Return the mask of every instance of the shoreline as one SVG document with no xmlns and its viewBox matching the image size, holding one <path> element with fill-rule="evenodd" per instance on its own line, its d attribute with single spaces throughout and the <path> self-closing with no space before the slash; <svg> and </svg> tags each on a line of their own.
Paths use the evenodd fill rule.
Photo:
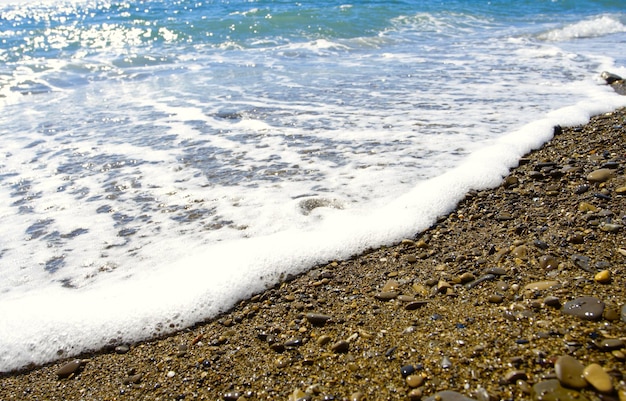
<svg viewBox="0 0 626 401">
<path fill-rule="evenodd" d="M 614 112 L 593 117 L 588 125 L 565 128 L 541 148 L 527 155 L 498 188 L 470 192 L 454 211 L 422 233 L 395 246 L 378 248 L 344 261 L 322 265 L 240 303 L 234 309 L 214 319 L 169 336 L 74 359 L 60 361 L 31 370 L 0 375 L 0 399 L 85 399 L 330 400 L 428 399 L 438 393 L 443 400 L 537 399 L 540 394 L 580 400 L 599 398 L 626 401 L 626 281 L 626 211 L 623 200 L 626 195 L 626 107 Z M 583 367 L 598 363 L 609 377 L 611 391 L 600 391 L 592 385 L 565 382 L 560 373 L 564 355 L 574 357 Z M 576 312 L 602 304 L 601 308 L 581 317 L 563 312 Z M 584 304 L 568 308 L 568 302 L 591 296 Z"/>
</svg>

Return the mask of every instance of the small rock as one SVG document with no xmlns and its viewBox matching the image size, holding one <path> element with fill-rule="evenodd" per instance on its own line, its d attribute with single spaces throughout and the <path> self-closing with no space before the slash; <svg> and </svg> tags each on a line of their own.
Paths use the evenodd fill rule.
<svg viewBox="0 0 626 401">
<path fill-rule="evenodd" d="M 498 304 L 503 302 L 503 296 L 498 294 L 493 294 L 488 297 L 488 302 Z"/>
<path fill-rule="evenodd" d="M 600 339 L 595 342 L 596 347 L 603 351 L 607 351 L 618 350 L 626 346 L 625 342 L 623 340 L 615 338 L 606 338 L 604 339 Z"/>
<path fill-rule="evenodd" d="M 142 379 L 142 375 L 140 374 L 133 374 L 135 375 L 131 375 L 123 379 L 123 381 L 122 381 L 124 385 L 134 384 L 138 384 L 141 380 Z"/>
<path fill-rule="evenodd" d="M 530 291 L 540 291 L 550 289 L 555 287 L 559 285 L 559 281 L 538 281 L 540 282 L 535 282 L 527 284 L 524 288 L 525 290 Z"/>
<path fill-rule="evenodd" d="M 409 376 L 415 372 L 415 368 L 414 365 L 406 365 L 401 367 L 401 375 L 405 378 Z"/>
<path fill-rule="evenodd" d="M 473 399 L 466 396 L 460 393 L 453 391 L 445 390 L 447 391 L 441 391 L 425 399 L 424 401 L 474 401 Z"/>
<path fill-rule="evenodd" d="M 508 371 L 507 373 L 504 377 L 504 382 L 507 383 L 515 383 L 519 380 L 527 380 L 527 375 L 525 371 L 519 370 Z"/>
<path fill-rule="evenodd" d="M 404 309 L 409 311 L 418 309 L 428 304 L 428 301 L 422 300 L 418 300 L 416 301 L 410 302 L 405 305 Z"/>
<path fill-rule="evenodd" d="M 340 340 L 332 345 L 331 348 L 333 352 L 338 353 L 347 353 L 349 350 L 349 344 L 348 342 L 344 340 Z"/>
<path fill-rule="evenodd" d="M 578 360 L 568 355 L 565 355 L 558 357 L 555 363 L 555 371 L 558 379 L 562 385 L 573 388 L 583 388 L 587 386 L 587 381 L 582 377 L 584 367 Z"/>
<path fill-rule="evenodd" d="M 531 396 L 533 401 L 588 401 L 588 398 L 576 391 L 564 388 L 560 385 L 559 380 L 548 380 L 541 382 L 535 384 L 532 388 Z"/>
<path fill-rule="evenodd" d="M 366 399 L 365 395 L 361 392 L 353 392 L 350 397 L 350 401 L 363 401 Z"/>
<path fill-rule="evenodd" d="M 331 316 L 319 313 L 307 313 L 305 316 L 306 318 L 309 322 L 310 323 L 315 326 L 323 326 L 327 321 L 331 319 Z"/>
<path fill-rule="evenodd" d="M 388 301 L 396 298 L 399 294 L 397 291 L 389 291 L 387 292 L 380 292 L 374 295 L 376 299 L 384 301 Z"/>
<path fill-rule="evenodd" d="M 116 346 L 114 350 L 117 354 L 124 354 L 129 352 L 130 350 L 130 346 L 126 345 L 118 345 L 120 346 Z"/>
<path fill-rule="evenodd" d="M 608 393 L 612 391 L 613 387 L 610 375 L 599 365 L 595 363 L 585 366 L 583 373 L 583 377 L 597 390 L 604 393 Z"/>
<path fill-rule="evenodd" d="M 611 272 L 608 270 L 602 270 L 595 275 L 594 278 L 595 281 L 602 284 L 606 284 L 611 282 Z"/>
<path fill-rule="evenodd" d="M 407 384 L 410 388 L 416 388 L 422 385 L 424 380 L 423 376 L 419 375 L 408 375 L 405 380 Z"/>
<path fill-rule="evenodd" d="M 558 268 L 559 262 L 554 256 L 550 255 L 544 255 L 539 258 L 539 264 L 542 269 L 549 270 L 553 270 L 557 268 Z"/>
<path fill-rule="evenodd" d="M 599 169 L 592 172 L 587 175 L 587 180 L 591 182 L 598 183 L 605 182 L 615 177 L 614 172 L 613 170 L 604 168 L 603 169 Z"/>
<path fill-rule="evenodd" d="M 82 365 L 82 361 L 80 359 L 76 359 L 69 362 L 68 362 L 59 368 L 56 372 L 56 373 L 59 378 L 66 378 L 77 372 Z"/>
<path fill-rule="evenodd" d="M 448 357 L 446 356 L 445 355 L 442 359 L 442 363 L 441 365 L 443 369 L 448 369 L 452 367 L 452 363 Z"/>
<path fill-rule="evenodd" d="M 409 400 L 412 401 L 420 401 L 422 398 L 423 394 L 423 390 L 420 388 L 415 388 L 417 389 L 412 389 L 407 395 Z"/>
<path fill-rule="evenodd" d="M 386 283 L 383 287 L 381 291 L 382 292 L 395 292 L 399 290 L 400 284 L 398 281 L 392 279 L 392 280 L 387 281 Z"/>
<path fill-rule="evenodd" d="M 556 308 L 560 308 L 561 307 L 561 303 L 558 297 L 554 296 L 549 296 L 545 298 L 544 297 L 543 303 L 548 306 Z"/>
<path fill-rule="evenodd" d="M 602 317 L 605 305 L 602 301 L 594 297 L 581 297 L 568 302 L 563 306 L 562 311 L 563 313 L 581 318 L 585 320 L 593 321 L 600 320 Z"/>
</svg>

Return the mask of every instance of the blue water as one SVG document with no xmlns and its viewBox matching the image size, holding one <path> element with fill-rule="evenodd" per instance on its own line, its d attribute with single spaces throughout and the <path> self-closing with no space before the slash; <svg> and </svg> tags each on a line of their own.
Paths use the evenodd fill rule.
<svg viewBox="0 0 626 401">
<path fill-rule="evenodd" d="M 371 247 L 396 242 L 428 227 L 440 215 L 450 211 L 468 190 L 495 186 L 524 153 L 550 139 L 553 125 L 583 124 L 590 116 L 626 105 L 598 76 L 605 70 L 626 76 L 626 5 L 621 1 L 468 1 L 324 2 L 224 1 L 0 0 L 0 224 L 3 228 L 0 249 L 0 371 L 43 362 L 114 342 L 133 341 L 187 326 L 225 310 L 239 300 L 276 283 L 285 274 L 302 272 L 318 263 L 345 258 Z"/>
</svg>

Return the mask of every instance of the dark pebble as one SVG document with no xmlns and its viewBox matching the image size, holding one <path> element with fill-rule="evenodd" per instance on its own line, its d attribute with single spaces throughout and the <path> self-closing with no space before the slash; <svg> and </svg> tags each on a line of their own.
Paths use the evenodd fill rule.
<svg viewBox="0 0 626 401">
<path fill-rule="evenodd" d="M 507 383 L 514 383 L 518 381 L 519 380 L 527 380 L 527 375 L 525 371 L 519 370 L 512 370 L 514 371 L 509 371 L 504 377 L 504 382 Z"/>
<path fill-rule="evenodd" d="M 306 313 L 306 318 L 311 324 L 316 326 L 320 326 L 324 325 L 327 321 L 331 319 L 332 318 L 328 315 L 317 313 Z"/>
<path fill-rule="evenodd" d="M 141 381 L 142 377 L 142 375 L 140 374 L 134 374 L 123 379 L 123 384 L 127 385 L 132 384 L 137 384 Z"/>
<path fill-rule="evenodd" d="M 427 301 L 422 300 L 420 301 L 415 301 L 407 303 L 404 308 L 409 311 L 418 309 L 424 306 L 429 302 Z"/>
<path fill-rule="evenodd" d="M 547 296 L 543 301 L 545 305 L 556 308 L 560 308 L 561 307 L 561 303 L 558 297 L 554 296 Z"/>
<path fill-rule="evenodd" d="M 590 187 L 589 185 L 585 184 L 577 186 L 574 192 L 576 194 L 582 194 L 588 191 Z"/>
<path fill-rule="evenodd" d="M 402 377 L 406 378 L 408 376 L 414 373 L 415 372 L 415 368 L 414 365 L 406 365 L 402 367 L 401 368 L 401 373 Z"/>
<path fill-rule="evenodd" d="M 605 305 L 602 301 L 594 297 L 581 297 L 565 303 L 562 310 L 564 314 L 572 315 L 587 320 L 593 321 L 600 320 L 602 317 Z"/>
<path fill-rule="evenodd" d="M 116 346 L 115 349 L 114 349 L 117 354 L 124 354 L 130 351 L 130 347 L 127 345 L 118 345 L 120 346 Z"/>
<path fill-rule="evenodd" d="M 492 273 L 487 273 L 489 274 L 485 274 L 477 279 L 473 281 L 466 284 L 465 283 L 465 288 L 467 289 L 471 289 L 484 282 L 492 280 L 496 278 L 496 275 Z"/>
<path fill-rule="evenodd" d="M 333 352 L 338 353 L 347 353 L 349 350 L 349 344 L 348 342 L 344 340 L 340 340 L 332 345 L 331 348 Z"/>
<path fill-rule="evenodd" d="M 286 341 L 284 345 L 286 347 L 291 348 L 298 347 L 303 345 L 303 339 L 298 337 L 299 338 L 294 338 Z"/>
</svg>

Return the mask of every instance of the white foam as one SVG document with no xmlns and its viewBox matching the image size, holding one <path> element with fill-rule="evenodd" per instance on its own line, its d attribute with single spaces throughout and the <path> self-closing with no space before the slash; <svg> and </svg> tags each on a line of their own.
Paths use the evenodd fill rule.
<svg viewBox="0 0 626 401">
<path fill-rule="evenodd" d="M 591 114 L 609 111 L 626 104 L 624 97 L 607 95 L 550 113 L 544 118 L 507 135 L 468 157 L 461 165 L 437 177 L 421 182 L 410 191 L 386 206 L 368 213 L 334 213 L 315 228 L 288 230 L 269 235 L 214 244 L 165 268 L 136 273 L 135 279 L 117 282 L 114 286 L 106 280 L 88 289 L 70 290 L 48 287 L 33 293 L 5 297 L 0 304 L 0 315 L 4 317 L 0 330 L 0 371 L 17 368 L 29 363 L 42 363 L 90 349 L 97 349 L 113 342 L 138 340 L 179 329 L 225 310 L 237 302 L 273 284 L 285 273 L 295 274 L 323 262 L 345 258 L 376 245 L 393 243 L 431 225 L 438 216 L 450 212 L 469 190 L 495 187 L 524 154 L 550 139 L 554 124 L 580 124 L 586 122 Z"/>
<path fill-rule="evenodd" d="M 553 41 L 566 41 L 574 39 L 590 38 L 626 32 L 626 26 L 616 16 L 610 15 L 601 15 L 588 20 L 578 22 L 540 34 L 539 38 L 544 40 Z"/>
</svg>

